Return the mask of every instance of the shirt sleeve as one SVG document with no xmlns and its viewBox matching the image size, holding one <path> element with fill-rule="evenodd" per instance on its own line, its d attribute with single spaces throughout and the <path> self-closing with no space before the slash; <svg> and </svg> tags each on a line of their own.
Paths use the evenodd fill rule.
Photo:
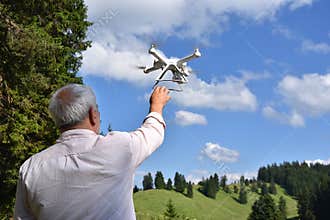
<svg viewBox="0 0 330 220">
<path fill-rule="evenodd" d="M 17 185 L 16 197 L 14 215 L 14 219 L 17 220 L 32 220 L 36 218 L 31 214 L 31 213 L 28 207 L 27 198 L 27 193 L 25 185 L 22 179 L 22 173 L 20 169 L 20 173 Z"/>
<path fill-rule="evenodd" d="M 131 141 L 130 148 L 131 148 L 133 164 L 134 168 L 138 167 L 143 161 L 161 145 L 164 139 L 164 133 L 166 125 L 163 117 L 159 113 L 155 112 L 150 112 L 146 117 L 141 127 L 135 131 L 130 133 Z"/>
</svg>

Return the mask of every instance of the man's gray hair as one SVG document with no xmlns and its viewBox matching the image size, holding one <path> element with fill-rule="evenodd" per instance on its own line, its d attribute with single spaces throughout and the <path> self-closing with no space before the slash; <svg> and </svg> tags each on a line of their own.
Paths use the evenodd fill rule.
<svg viewBox="0 0 330 220">
<path fill-rule="evenodd" d="M 90 87 L 84 85 L 74 84 L 69 84 L 59 89 L 52 95 L 49 106 L 49 110 L 52 117 L 56 125 L 60 128 L 66 127 L 73 126 L 83 121 L 87 116 L 91 107 L 97 110 L 96 98 L 94 93 Z"/>
</svg>

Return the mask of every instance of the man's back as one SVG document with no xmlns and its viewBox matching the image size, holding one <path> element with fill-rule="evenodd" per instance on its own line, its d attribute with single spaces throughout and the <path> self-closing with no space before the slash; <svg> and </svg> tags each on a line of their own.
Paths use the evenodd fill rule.
<svg viewBox="0 0 330 220">
<path fill-rule="evenodd" d="M 126 133 L 115 133 L 102 137 L 89 130 L 71 130 L 64 133 L 59 140 L 57 144 L 42 152 L 34 156 L 24 163 L 22 167 L 22 173 L 25 173 L 24 179 L 27 189 L 27 195 L 28 203 L 33 205 L 31 209 L 38 219 L 46 219 L 50 216 L 54 219 L 103 219 L 110 216 L 116 218 L 116 216 L 121 216 L 134 213 L 133 206 L 131 203 L 134 168 L 131 158 L 131 152 L 129 148 L 129 140 Z M 131 219 L 127 217 L 125 219 Z"/>
<path fill-rule="evenodd" d="M 83 121 L 71 125 L 70 129 L 61 129 L 62 133 L 56 144 L 41 152 L 29 158 L 20 168 L 15 207 L 15 219 L 101 219 L 124 220 L 134 220 L 135 216 L 132 195 L 134 171 L 146 158 L 160 146 L 163 140 L 165 124 L 161 114 L 162 109 L 166 102 L 168 91 L 164 88 L 156 88 L 152 96 L 151 100 L 150 112 L 143 122 L 142 126 L 133 132 L 111 132 L 105 136 L 97 135 L 100 122 L 99 113 L 92 95 L 91 104 L 85 105 L 87 113 L 83 113 Z M 69 95 L 78 96 L 75 108 L 80 108 L 84 98 L 89 90 L 77 85 L 65 87 L 53 96 L 61 101 L 54 104 L 53 112 L 56 116 L 58 124 L 67 123 L 72 113 L 79 114 L 75 111 L 71 111 L 63 118 L 61 114 L 63 102 L 60 98 L 66 97 L 66 101 L 74 99 Z M 74 88 L 78 91 L 66 91 Z"/>
</svg>

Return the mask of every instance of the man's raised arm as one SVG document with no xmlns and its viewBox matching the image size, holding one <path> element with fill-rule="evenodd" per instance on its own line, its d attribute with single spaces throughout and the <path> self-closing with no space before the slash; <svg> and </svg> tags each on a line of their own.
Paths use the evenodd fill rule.
<svg viewBox="0 0 330 220">
<path fill-rule="evenodd" d="M 153 92 L 150 98 L 150 108 L 149 113 L 146 117 L 141 127 L 135 131 L 130 133 L 132 140 L 131 145 L 132 157 L 135 168 L 140 164 L 153 152 L 160 146 L 163 141 L 164 137 L 164 132 L 166 125 L 162 116 L 164 106 L 165 106 L 170 99 L 169 90 L 165 87 L 156 87 Z"/>
</svg>

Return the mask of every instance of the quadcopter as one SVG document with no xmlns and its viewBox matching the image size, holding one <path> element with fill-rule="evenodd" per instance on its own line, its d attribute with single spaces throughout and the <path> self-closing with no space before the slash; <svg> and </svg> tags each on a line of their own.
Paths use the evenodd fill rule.
<svg viewBox="0 0 330 220">
<path fill-rule="evenodd" d="M 180 59 L 170 58 L 168 58 L 157 50 L 155 45 L 153 44 L 152 44 L 148 52 L 153 56 L 156 58 L 153 63 L 153 67 L 149 67 L 141 66 L 137 68 L 143 69 L 144 73 L 147 74 L 153 71 L 161 69 L 162 71 L 156 79 L 153 88 L 160 82 L 169 81 L 179 84 L 180 89 L 170 89 L 168 90 L 177 91 L 182 91 L 181 84 L 184 84 L 188 82 L 187 78 L 190 74 L 190 71 L 187 66 L 187 62 L 195 58 L 201 57 L 201 53 L 200 53 L 198 48 L 195 49 L 194 53 L 188 56 L 184 57 Z M 167 71 L 171 71 L 173 75 L 171 79 L 163 79 L 164 76 Z"/>
</svg>

